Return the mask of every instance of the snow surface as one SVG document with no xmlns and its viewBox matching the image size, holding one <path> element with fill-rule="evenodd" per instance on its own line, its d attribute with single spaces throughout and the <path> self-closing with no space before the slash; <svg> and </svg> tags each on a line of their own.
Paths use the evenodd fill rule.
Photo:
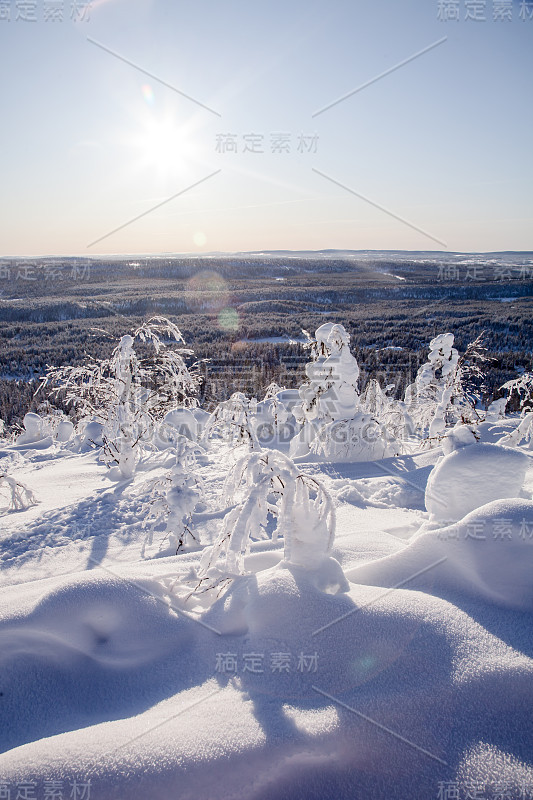
<svg viewBox="0 0 533 800">
<path fill-rule="evenodd" d="M 456 450 L 446 455 L 433 471 L 428 481 L 426 491 L 426 507 L 432 520 L 443 522 L 458 521 L 475 509 L 495 499 L 520 497 L 527 469 L 530 461 L 524 453 L 501 446 L 485 443 L 474 443 Z M 467 425 L 461 428 L 468 430 Z"/>
<path fill-rule="evenodd" d="M 308 570 L 283 562 L 283 542 L 257 541 L 244 561 L 247 572 L 213 603 L 200 594 L 186 599 L 202 550 L 198 546 L 171 558 L 148 558 L 145 552 L 144 507 L 150 496 L 148 482 L 173 466 L 166 450 L 139 466 L 132 482 L 114 482 L 95 452 L 77 454 L 58 442 L 44 450 L 3 447 L 0 461 L 33 491 L 39 503 L 24 511 L 1 515 L 0 674 L 0 779 L 13 789 L 25 780 L 37 783 L 36 797 L 44 798 L 45 781 L 90 781 L 93 800 L 222 798 L 226 800 L 321 799 L 427 800 L 438 797 L 443 785 L 457 786 L 462 800 L 473 785 L 483 786 L 487 800 L 497 800 L 496 787 L 505 783 L 508 798 L 517 800 L 533 789 L 533 637 L 530 630 L 533 607 L 533 475 L 531 455 L 515 449 L 498 456 L 484 444 L 473 444 L 445 456 L 438 449 L 364 463 L 300 463 L 298 468 L 320 481 L 334 498 L 338 529 L 331 554 L 349 579 L 349 591 L 330 594 L 319 590 Z M 476 462 L 491 490 L 491 501 L 445 527 L 425 509 L 426 488 L 432 485 L 445 495 L 444 473 L 461 457 Z M 205 497 L 192 519 L 203 545 L 212 544 L 229 505 L 221 490 L 240 449 L 215 443 L 197 469 L 205 484 Z M 511 480 L 512 470 L 524 496 L 497 499 L 499 478 Z M 262 657 L 262 673 L 244 669 L 252 654 Z M 236 671 L 221 669 L 221 655 L 235 654 Z M 477 502 L 484 499 L 481 480 L 471 491 Z M 272 669 L 276 654 L 290 669 Z M 468 489 L 452 499 L 458 510 Z M 457 491 L 462 484 L 454 470 L 452 484 Z"/>
</svg>

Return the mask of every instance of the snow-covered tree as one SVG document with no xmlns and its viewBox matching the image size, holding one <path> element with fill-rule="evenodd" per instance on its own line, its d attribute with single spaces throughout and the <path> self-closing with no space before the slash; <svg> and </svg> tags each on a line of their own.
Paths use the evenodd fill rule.
<svg viewBox="0 0 533 800">
<path fill-rule="evenodd" d="M 274 541 L 284 537 L 284 564 L 309 570 L 319 570 L 328 562 L 329 581 L 333 572 L 338 588 L 345 584 L 339 564 L 330 557 L 335 531 L 335 511 L 331 497 L 321 484 L 311 476 L 302 474 L 294 462 L 281 453 L 272 452 L 252 453 L 239 460 L 230 474 L 223 494 L 237 504 L 225 517 L 221 530 L 213 546 L 205 550 L 200 561 L 199 575 L 201 591 L 225 588 L 235 577 L 245 573 L 244 559 L 249 551 L 251 541 L 270 538 Z"/>
<path fill-rule="evenodd" d="M 501 388 L 507 392 L 507 403 L 516 394 L 519 400 L 519 408 L 522 413 L 526 413 L 533 410 L 533 373 L 529 372 L 524 372 L 520 377 L 506 382 Z"/>
<path fill-rule="evenodd" d="M 265 395 L 264 400 L 273 399 L 281 392 L 286 390 L 286 387 L 279 386 L 276 382 L 271 382 L 265 391 Z"/>
<path fill-rule="evenodd" d="M 43 420 L 40 415 L 33 412 L 29 412 L 24 416 L 23 423 L 24 430 L 16 437 L 15 442 L 18 445 L 29 445 L 41 442 L 48 436 L 43 429 Z M 50 438 L 50 445 L 52 442 Z"/>
<path fill-rule="evenodd" d="M 514 430 L 507 434 L 498 441 L 498 444 L 506 446 L 525 446 L 533 450 L 533 412 L 529 411 L 524 415 L 519 424 Z"/>
<path fill-rule="evenodd" d="M 255 421 L 257 410 L 257 402 L 255 398 L 250 399 L 240 392 L 236 392 L 227 400 L 218 405 L 207 421 L 200 441 L 205 444 L 216 435 L 220 437 L 226 442 L 233 445 L 247 444 L 251 449 L 261 449 L 255 433 Z"/>
<path fill-rule="evenodd" d="M 391 447 L 395 455 L 401 453 L 405 448 L 405 441 L 413 433 L 414 427 L 412 420 L 407 412 L 405 403 L 396 400 L 387 393 L 393 389 L 395 384 L 390 384 L 383 390 L 378 380 L 370 378 L 361 397 L 361 410 L 368 414 L 379 423 L 383 437 Z"/>
<path fill-rule="evenodd" d="M 176 454 L 175 463 L 166 476 L 151 483 L 152 498 L 145 507 L 146 514 L 144 526 L 150 529 L 147 543 L 152 544 L 155 529 L 164 524 L 165 528 L 164 542 L 168 541 L 168 548 L 176 554 L 190 544 L 199 544 L 199 536 L 193 532 L 191 521 L 194 510 L 203 493 L 203 483 L 195 472 L 197 455 L 201 450 L 199 445 L 180 435 L 176 445 Z"/>
<path fill-rule="evenodd" d="M 307 379 L 299 388 L 300 402 L 293 409 L 293 414 L 298 424 L 302 426 L 300 432 L 291 442 L 290 456 L 306 455 L 320 428 L 335 420 L 352 418 L 359 406 L 359 396 L 357 386 L 359 375 L 359 368 L 356 360 L 349 350 L 349 335 L 341 324 L 325 323 L 316 330 L 314 338 L 304 331 L 308 338 L 308 342 L 305 346 L 311 351 L 312 361 L 307 364 L 305 368 Z"/>
<path fill-rule="evenodd" d="M 486 414 L 486 421 L 493 422 L 497 422 L 505 419 L 505 411 L 508 400 L 504 397 L 493 401 L 489 405 Z"/>
<path fill-rule="evenodd" d="M 361 407 L 370 414 L 377 418 L 386 410 L 390 402 L 390 398 L 386 394 L 394 385 L 387 386 L 385 390 L 382 389 L 380 382 L 376 379 L 370 379 L 367 383 L 363 392 L 360 397 Z"/>
<path fill-rule="evenodd" d="M 91 360 L 85 365 L 49 368 L 39 387 L 52 386 L 51 395 L 56 396 L 61 393 L 66 403 L 74 408 L 79 417 L 88 417 L 102 425 L 103 449 L 108 466 L 117 465 L 123 478 L 131 478 L 135 470 L 141 447 L 147 445 L 153 432 L 154 426 L 171 407 L 195 405 L 200 378 L 196 369 L 187 367 L 184 357 L 193 355 L 190 349 L 169 347 L 163 339 L 178 343 L 184 343 L 181 333 L 175 325 L 164 317 L 153 317 L 129 335 L 123 336 L 109 359 Z M 135 341 L 150 344 L 152 352 L 150 356 L 140 357 L 135 350 Z"/>
<path fill-rule="evenodd" d="M 440 439 L 445 433 L 446 429 L 452 427 L 459 421 L 468 424 L 479 422 L 482 418 L 477 409 L 481 389 L 480 385 L 484 375 L 484 363 L 488 361 L 482 334 L 469 344 L 464 354 L 460 356 L 454 345 L 454 335 L 450 333 L 437 335 L 430 343 L 428 361 L 420 367 L 414 383 L 407 387 L 404 400 L 407 411 L 414 421 L 419 435 L 430 439 Z"/>
<path fill-rule="evenodd" d="M 318 328 L 313 339 L 308 343 L 314 360 L 306 366 L 307 381 L 299 388 L 300 402 L 293 411 L 296 420 L 302 424 L 301 430 L 291 441 L 290 453 L 292 457 L 304 456 L 310 452 L 327 460 L 357 461 L 374 460 L 397 454 L 401 451 L 395 434 L 386 427 L 394 422 L 397 427 L 404 423 L 403 414 L 393 414 L 392 403 L 382 392 L 378 383 L 368 390 L 366 401 L 383 412 L 386 405 L 389 409 L 389 419 L 380 421 L 372 414 L 363 409 L 358 391 L 359 368 L 356 360 L 349 350 L 349 336 L 341 324 L 326 323 Z"/>
<path fill-rule="evenodd" d="M 450 389 L 453 374 L 459 359 L 458 351 L 453 347 L 454 335 L 449 333 L 439 335 L 430 341 L 428 361 L 423 364 L 419 369 L 414 382 L 406 388 L 404 400 L 410 414 L 415 421 L 417 430 L 421 436 L 436 435 L 444 429 L 445 425 L 443 415 L 451 394 Z M 437 421 L 433 424 L 436 417 Z"/>
<path fill-rule="evenodd" d="M 257 411 L 256 432 L 260 441 L 264 442 L 265 438 L 271 442 L 278 440 L 285 426 L 291 415 L 285 404 L 280 398 L 281 393 L 286 392 L 285 387 L 281 387 L 275 383 L 271 383 L 267 388 L 264 399 L 257 406 Z"/>
<path fill-rule="evenodd" d="M 533 373 L 525 372 L 520 377 L 507 382 L 501 387 L 508 393 L 507 403 L 514 394 L 518 395 L 522 420 L 515 430 L 505 436 L 498 442 L 500 444 L 517 446 L 524 445 L 533 450 Z"/>
<path fill-rule="evenodd" d="M 305 369 L 308 380 L 300 387 L 299 392 L 301 400 L 300 407 L 295 407 L 293 413 L 305 423 L 325 423 L 348 417 L 356 410 L 359 404 L 359 397 L 357 387 L 359 372 L 357 361 L 349 349 L 349 335 L 341 324 L 326 323 L 317 329 L 314 339 L 305 332 L 309 339 L 307 346 L 310 348 L 313 360 L 307 364 Z"/>
</svg>

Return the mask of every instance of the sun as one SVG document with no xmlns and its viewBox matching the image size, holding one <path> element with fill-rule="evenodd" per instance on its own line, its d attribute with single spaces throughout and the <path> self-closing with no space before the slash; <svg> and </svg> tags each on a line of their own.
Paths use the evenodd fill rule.
<svg viewBox="0 0 533 800">
<path fill-rule="evenodd" d="M 198 157 L 198 151 L 192 136 L 185 124 L 180 124 L 176 118 L 170 113 L 160 113 L 147 109 L 136 134 L 132 136 L 131 143 L 135 152 L 135 158 L 140 168 L 156 172 L 159 177 L 178 175 L 184 172 Z"/>
</svg>

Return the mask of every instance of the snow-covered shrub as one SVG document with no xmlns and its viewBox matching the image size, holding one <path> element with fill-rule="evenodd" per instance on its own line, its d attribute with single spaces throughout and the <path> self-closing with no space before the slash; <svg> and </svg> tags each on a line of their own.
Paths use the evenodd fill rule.
<svg viewBox="0 0 533 800">
<path fill-rule="evenodd" d="M 359 397 L 357 387 L 359 372 L 357 361 L 349 349 L 349 335 L 341 324 L 326 323 L 317 329 L 315 336 L 307 345 L 311 350 L 313 360 L 306 365 L 306 374 L 308 379 L 299 389 L 301 401 L 299 409 L 295 408 L 294 413 L 299 415 L 303 421 L 318 423 L 326 423 L 331 421 L 350 417 L 359 405 Z"/>
<path fill-rule="evenodd" d="M 161 450 L 174 447 L 180 438 L 184 436 L 191 441 L 198 441 L 199 435 L 198 427 L 194 416 L 191 409 L 181 408 L 167 412 L 163 420 L 158 424 L 154 433 L 153 442 L 156 447 Z"/>
<path fill-rule="evenodd" d="M 168 411 L 163 420 L 158 425 L 154 434 L 153 442 L 157 449 L 163 450 L 174 446 L 180 436 L 184 436 L 191 441 L 196 442 L 200 441 L 206 424 L 210 416 L 208 412 L 200 408 L 179 408 Z"/>
<path fill-rule="evenodd" d="M 528 457 L 519 451 L 492 444 L 478 443 L 471 446 L 461 447 L 440 459 L 428 477 L 425 497 L 426 507 L 432 521 L 448 523 L 457 521 L 478 507 L 497 499 L 520 497 L 529 461 Z"/>
<path fill-rule="evenodd" d="M 461 423 L 457 423 L 454 427 L 447 430 L 445 435 L 442 440 L 442 450 L 445 455 L 460 449 L 463 447 L 475 444 L 479 441 L 480 437 L 475 426 Z"/>
<path fill-rule="evenodd" d="M 420 367 L 414 383 L 408 386 L 405 393 L 404 401 L 407 411 L 412 418 L 420 437 L 438 441 L 444 434 L 447 428 L 452 427 L 458 422 L 475 424 L 483 419 L 477 409 L 484 373 L 484 363 L 488 361 L 482 335 L 469 344 L 464 354 L 460 356 L 454 345 L 454 336 L 450 332 L 436 336 L 430 343 L 428 361 Z"/>
<path fill-rule="evenodd" d="M 291 442 L 290 453 L 292 457 L 303 455 L 309 452 L 310 447 L 319 429 L 335 420 L 352 418 L 359 406 L 359 397 L 357 386 L 359 375 L 359 368 L 356 360 L 349 350 L 349 335 L 341 324 L 325 323 L 316 330 L 314 339 L 304 330 L 309 340 L 306 347 L 310 348 L 312 359 L 305 367 L 307 379 L 299 389 L 300 403 L 293 408 L 294 419 L 302 426 L 300 432 Z"/>
<path fill-rule="evenodd" d="M 74 432 L 74 426 L 71 420 L 65 415 L 63 411 L 55 407 L 48 401 L 42 401 L 37 408 L 37 413 L 41 420 L 41 437 L 50 437 L 54 440 L 63 443 L 67 442 Z"/>
<path fill-rule="evenodd" d="M 23 421 L 24 431 L 15 437 L 15 445 L 22 447 L 38 446 L 39 450 L 53 445 L 53 440 L 49 433 L 45 431 L 42 418 L 37 414 L 33 412 L 28 412 L 24 417 Z"/>
<path fill-rule="evenodd" d="M 400 450 L 397 440 L 389 435 L 388 429 L 370 415 L 364 412 L 357 412 L 352 418 L 332 421 L 321 427 L 311 445 L 311 452 L 329 461 L 340 462 L 362 462 L 379 460 L 399 454 Z"/>
<path fill-rule="evenodd" d="M 518 426 L 512 431 L 501 438 L 498 443 L 505 446 L 525 446 L 533 450 L 533 412 L 530 411 L 525 413 Z"/>
<path fill-rule="evenodd" d="M 302 422 L 302 429 L 291 442 L 290 453 L 292 457 L 306 456 L 310 452 L 325 459 L 340 461 L 363 461 L 379 459 L 402 452 L 395 432 L 402 432 L 406 424 L 406 418 L 401 408 L 395 408 L 395 401 L 386 397 L 378 383 L 374 382 L 368 389 L 365 398 L 367 405 L 380 413 L 382 418 L 378 420 L 374 414 L 363 408 L 357 387 L 359 368 L 356 360 L 349 350 L 349 336 L 342 325 L 326 323 L 316 331 L 315 337 L 309 344 L 314 360 L 306 366 L 307 381 L 299 388 L 300 404 L 295 407 L 293 412 L 296 420 Z"/>
<path fill-rule="evenodd" d="M 346 583 L 339 564 L 330 556 L 335 532 L 335 510 L 330 496 L 321 484 L 312 477 L 302 474 L 290 459 L 278 452 L 249 453 L 236 464 L 227 481 L 224 494 L 236 502 L 236 506 L 225 517 L 222 528 L 214 544 L 202 554 L 199 572 L 204 589 L 224 587 L 235 577 L 245 573 L 244 559 L 249 551 L 251 541 L 269 538 L 276 542 L 280 536 L 284 538 L 284 559 L 281 566 L 300 568 L 317 572 L 317 579 L 324 591 L 345 591 Z"/>
<path fill-rule="evenodd" d="M 69 420 L 65 418 L 60 421 L 56 429 L 55 436 L 56 440 L 60 443 L 67 443 L 72 437 L 74 433 L 74 427 L 73 423 Z"/>
<path fill-rule="evenodd" d="M 508 394 L 507 404 L 514 394 L 518 395 L 522 419 L 517 428 L 502 438 L 499 443 L 505 445 L 510 445 L 515 446 L 524 445 L 533 450 L 533 373 L 525 372 L 523 375 L 516 379 L 506 382 L 501 388 L 506 390 Z"/>
<path fill-rule="evenodd" d="M 279 386 L 276 382 L 272 382 L 265 391 L 265 395 L 264 399 L 267 400 L 271 398 L 276 398 L 280 392 L 286 391 L 286 387 Z"/>
<path fill-rule="evenodd" d="M 507 382 L 500 388 L 505 389 L 508 395 L 507 403 L 516 393 L 519 400 L 519 407 L 522 412 L 533 411 L 533 373 L 528 372 L 524 372 L 520 377 Z"/>
<path fill-rule="evenodd" d="M 80 453 L 86 453 L 103 447 L 103 424 L 95 419 L 88 417 L 80 420 L 76 427 L 75 435 L 68 445 L 68 449 Z"/>
<path fill-rule="evenodd" d="M 384 439 L 388 441 L 389 447 L 396 454 L 400 454 L 404 449 L 403 442 L 413 434 L 414 426 L 411 418 L 407 412 L 405 403 L 396 400 L 387 394 L 395 387 L 391 384 L 383 390 L 378 380 L 370 378 L 361 397 L 361 410 L 372 416 L 379 424 L 383 432 Z"/>
<path fill-rule="evenodd" d="M 184 341 L 179 329 L 165 317 L 154 317 L 134 331 L 132 335 L 123 336 L 109 359 L 93 360 L 81 367 L 69 366 L 48 369 L 40 388 L 50 384 L 52 397 L 62 393 L 66 403 L 74 408 L 80 417 L 89 417 L 102 425 L 102 438 L 105 457 L 109 466 L 117 465 L 123 478 L 131 478 L 135 470 L 141 448 L 149 443 L 156 425 L 170 408 L 194 405 L 200 378 L 197 370 L 188 368 L 183 357 L 193 353 L 189 349 L 168 347 L 162 339 L 166 338 L 179 343 Z M 144 359 L 136 354 L 135 341 L 151 344 L 152 354 Z"/>
<path fill-rule="evenodd" d="M 260 444 L 265 446 L 276 447 L 288 442 L 296 433 L 297 425 L 289 405 L 291 409 L 300 398 L 297 391 L 281 388 L 274 383 L 268 387 L 263 400 L 257 403 L 254 425 L 255 433 Z"/>
<path fill-rule="evenodd" d="M 37 502 L 33 493 L 26 485 L 21 482 L 16 480 L 5 473 L 0 473 L 0 487 L 5 486 L 9 489 L 10 495 L 10 499 L 9 510 L 17 511 L 26 509 Z"/>
<path fill-rule="evenodd" d="M 163 524 L 165 525 L 165 535 L 159 549 L 164 550 L 163 543 L 168 541 L 168 547 L 173 553 L 177 553 L 190 544 L 199 544 L 199 537 L 193 532 L 191 522 L 193 512 L 203 493 L 203 486 L 199 477 L 195 475 L 196 455 L 201 450 L 199 446 L 182 435 L 175 443 L 176 453 L 175 463 L 166 476 L 152 482 L 151 486 L 152 498 L 144 509 L 147 513 L 143 526 L 151 529 L 146 543 L 152 544 L 155 529 Z"/>
<path fill-rule="evenodd" d="M 257 402 L 255 398 L 250 399 L 240 392 L 236 392 L 226 401 L 221 402 L 207 420 L 202 436 L 201 442 L 205 444 L 213 437 L 217 436 L 227 443 L 233 445 L 247 444 L 251 449 L 261 449 L 255 431 L 255 423 L 257 412 Z"/>
<path fill-rule="evenodd" d="M 18 436 L 16 442 L 22 444 L 33 442 L 43 438 L 42 431 L 42 420 L 40 416 L 33 412 L 28 412 L 23 419 L 24 432 Z"/>
</svg>

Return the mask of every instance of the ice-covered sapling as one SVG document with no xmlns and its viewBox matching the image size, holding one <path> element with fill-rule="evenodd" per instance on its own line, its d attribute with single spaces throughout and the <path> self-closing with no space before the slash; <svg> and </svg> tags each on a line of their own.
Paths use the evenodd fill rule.
<svg viewBox="0 0 533 800">
<path fill-rule="evenodd" d="M 14 511 L 23 510 L 36 503 L 36 499 L 32 491 L 23 483 L 14 479 L 4 472 L 0 474 L 0 487 L 5 486 L 9 489 L 10 495 L 10 500 L 9 509 Z"/>
<path fill-rule="evenodd" d="M 303 474 L 291 460 L 279 452 L 249 453 L 236 464 L 226 483 L 225 492 L 237 504 L 226 516 L 216 542 L 203 553 L 200 563 L 200 586 L 205 590 L 227 585 L 228 580 L 245 573 L 244 561 L 253 540 L 284 537 L 284 565 L 317 571 L 330 557 L 335 531 L 335 511 L 331 497 L 319 481 L 308 475 Z"/>
<path fill-rule="evenodd" d="M 192 516 L 195 508 L 203 493 L 203 484 L 199 476 L 195 473 L 197 453 L 201 451 L 200 446 L 181 435 L 176 443 L 176 455 L 175 464 L 165 476 L 152 482 L 151 487 L 152 497 L 145 507 L 146 515 L 144 526 L 150 529 L 147 543 L 151 545 L 155 528 L 165 525 L 165 534 L 160 550 L 164 549 L 162 544 L 168 540 L 168 548 L 176 554 L 190 544 L 199 544 L 199 536 L 193 531 Z"/>
<path fill-rule="evenodd" d="M 250 399 L 240 392 L 236 392 L 227 400 L 218 405 L 207 421 L 200 441 L 204 444 L 217 435 L 227 443 L 235 445 L 247 445 L 252 449 L 260 449 L 260 445 L 255 432 L 255 426 L 257 411 L 257 402 L 255 398 Z"/>
<path fill-rule="evenodd" d="M 454 336 L 450 332 L 436 336 L 429 344 L 430 351 L 427 362 L 420 367 L 414 383 L 407 387 L 404 402 L 408 412 L 414 421 L 419 435 L 431 442 L 440 442 L 447 429 L 459 422 L 466 424 L 475 424 L 483 419 L 477 409 L 479 400 L 483 390 L 483 382 L 488 358 L 482 334 L 469 344 L 464 354 L 460 356 L 454 345 Z"/>
<path fill-rule="evenodd" d="M 82 366 L 69 366 L 49 368 L 39 387 L 51 385 L 51 396 L 62 395 L 66 403 L 74 408 L 79 418 L 88 417 L 102 426 L 103 451 L 108 465 L 117 465 L 123 478 L 131 478 L 135 470 L 141 448 L 149 444 L 156 422 L 161 420 L 169 409 L 178 406 L 191 406 L 196 404 L 195 396 L 201 379 L 195 365 L 188 368 L 184 358 L 193 353 L 190 349 L 169 347 L 165 340 L 175 343 L 183 343 L 183 338 L 178 328 L 165 317 L 153 317 L 133 332 L 122 337 L 109 359 L 94 359 Z M 150 345 L 150 355 L 141 356 L 137 353 L 135 344 L 140 342 Z"/>
<path fill-rule="evenodd" d="M 508 396 L 507 403 L 515 394 L 518 398 L 522 419 L 516 429 L 502 438 L 499 443 L 505 445 L 512 445 L 517 446 L 521 444 L 526 445 L 533 449 L 533 373 L 526 372 L 518 378 L 507 382 L 500 388 L 507 390 Z"/>
<path fill-rule="evenodd" d="M 356 360 L 349 350 L 349 335 L 341 324 L 326 323 L 317 329 L 314 338 L 308 336 L 310 340 L 307 345 L 311 351 L 313 360 L 306 365 L 306 374 L 308 379 L 299 389 L 301 401 L 299 409 L 295 408 L 293 413 L 309 423 L 325 423 L 350 416 L 359 405 L 359 397 L 357 387 L 359 368 Z"/>
</svg>

